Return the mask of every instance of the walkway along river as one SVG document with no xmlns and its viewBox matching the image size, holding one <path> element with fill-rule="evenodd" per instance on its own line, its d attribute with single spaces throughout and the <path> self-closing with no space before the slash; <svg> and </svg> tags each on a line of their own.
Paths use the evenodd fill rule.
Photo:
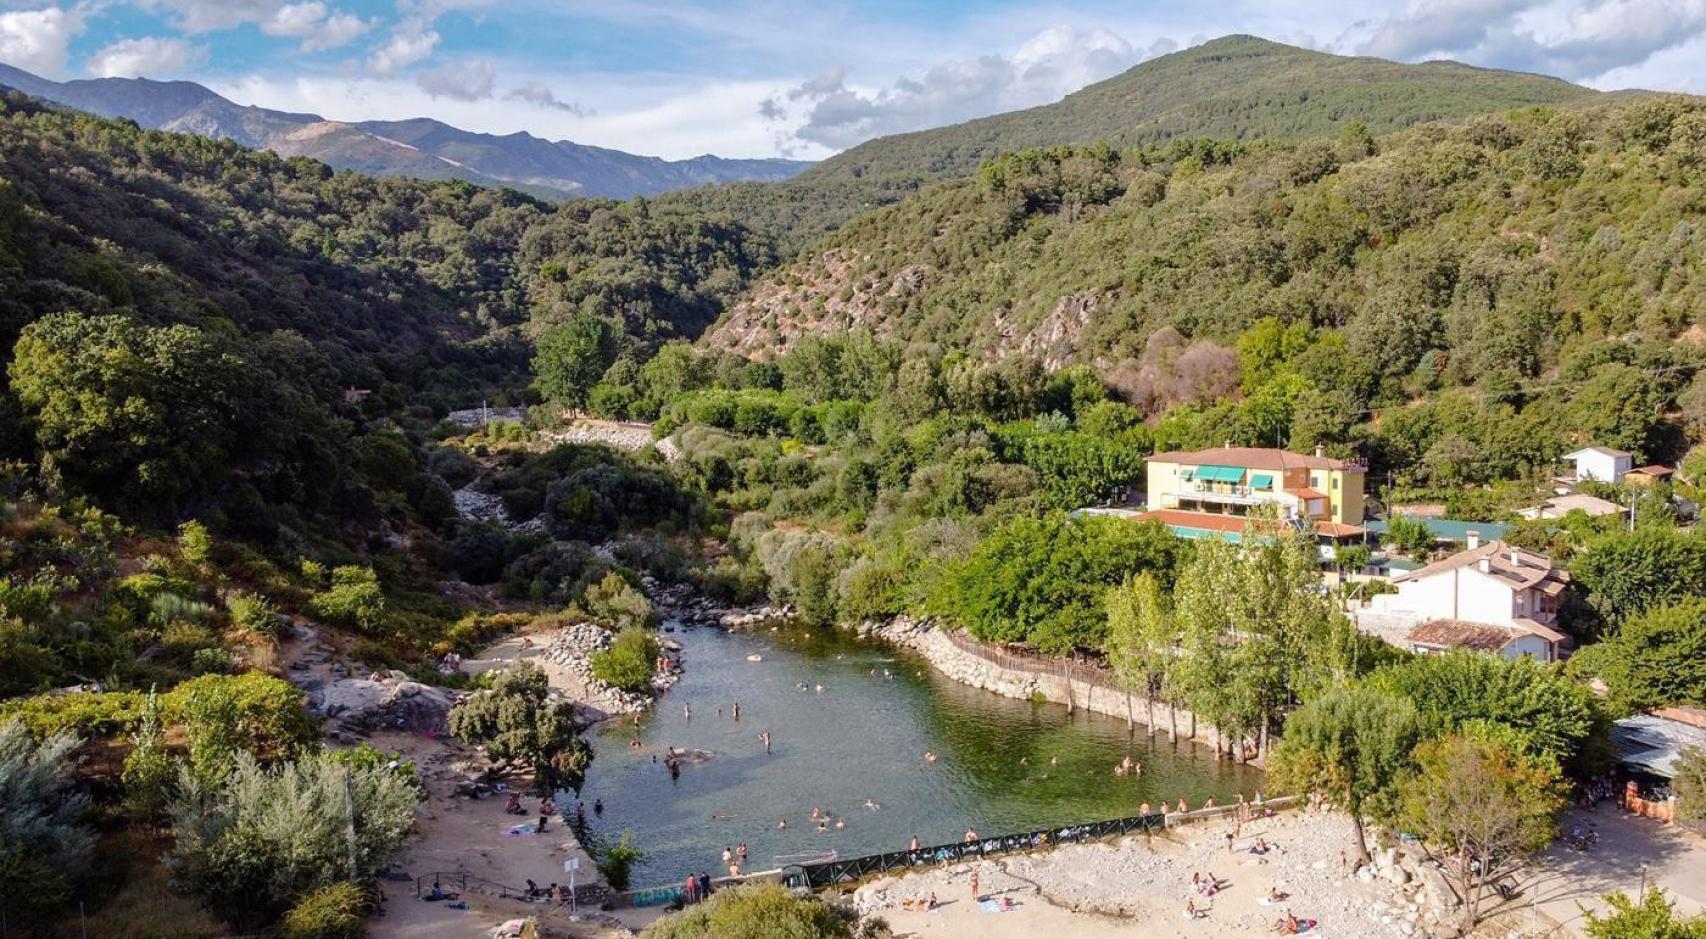
<svg viewBox="0 0 1706 939">
<path fill-rule="evenodd" d="M 670 634 L 684 646 L 686 677 L 641 718 L 638 749 L 629 745 L 636 731 L 627 717 L 606 722 L 594 734 L 597 755 L 582 797 L 591 825 L 608 841 L 629 830 L 646 857 L 634 867 L 635 885 L 672 883 L 695 871 L 723 876 L 722 850 L 747 844 L 746 872 L 834 856 L 845 857 L 904 849 L 914 835 L 925 845 L 959 840 L 968 828 L 985 835 L 1136 815 L 1141 803 L 1185 800 L 1195 809 L 1210 795 L 1222 803 L 1259 787 L 1259 774 L 1250 767 L 1214 761 L 1211 748 L 1153 738 L 1115 718 L 1016 700 L 960 685 L 932 671 L 922 658 L 832 631 L 790 626 L 748 635 L 699 626 Z M 686 761 L 675 779 L 664 764 L 669 747 L 709 752 L 704 762 Z M 1140 776 L 1117 777 L 1112 770 L 1128 752 L 1144 769 Z M 821 831 L 811 816 L 814 807 L 829 815 Z M 767 731 L 773 739 L 770 755 L 759 735 Z"/>
</svg>

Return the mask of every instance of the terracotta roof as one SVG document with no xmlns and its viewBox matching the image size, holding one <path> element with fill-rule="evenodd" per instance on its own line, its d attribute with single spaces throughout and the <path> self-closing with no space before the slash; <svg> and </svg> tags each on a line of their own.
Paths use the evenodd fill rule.
<svg viewBox="0 0 1706 939">
<path fill-rule="evenodd" d="M 1519 636 L 1515 630 L 1500 626 L 1455 620 L 1443 619 L 1423 623 L 1411 629 L 1408 639 L 1413 643 L 1438 647 L 1461 648 L 1484 652 L 1496 652 L 1504 648 Z"/>
<path fill-rule="evenodd" d="M 1393 578 L 1393 582 L 1416 581 L 1464 567 L 1478 568 L 1483 557 L 1489 561 L 1489 573 L 1514 589 L 1522 589 L 1539 585 L 1546 581 L 1569 583 L 1569 574 L 1554 567 L 1549 557 L 1510 546 L 1504 542 L 1495 540 Z"/>
<path fill-rule="evenodd" d="M 1517 627 L 1531 634 L 1546 639 L 1554 644 L 1569 642 L 1569 637 L 1565 634 L 1527 617 L 1518 617 L 1513 622 Z"/>
<path fill-rule="evenodd" d="M 1314 523 L 1318 534 L 1336 538 L 1340 538 L 1365 535 L 1366 531 L 1363 527 L 1347 524 L 1324 521 Z"/>
<path fill-rule="evenodd" d="M 1658 465 L 1651 465 L 1640 467 L 1630 470 L 1627 475 L 1638 474 L 1661 478 L 1672 475 L 1675 471 L 1671 468 Z"/>
<path fill-rule="evenodd" d="M 1197 465 L 1221 465 L 1267 470 L 1308 469 L 1326 469 L 1360 471 L 1364 468 L 1361 463 L 1296 453 L 1276 448 L 1225 447 L 1196 451 L 1172 451 L 1156 453 L 1147 458 L 1151 461 Z"/>
<path fill-rule="evenodd" d="M 1312 488 L 1306 487 L 1291 490 L 1291 494 L 1303 499 L 1322 499 L 1326 498 L 1326 494 Z"/>
<path fill-rule="evenodd" d="M 1141 521 L 1155 520 L 1171 527 L 1180 527 L 1231 533 L 1243 533 L 1247 519 L 1240 516 L 1163 509 L 1144 512 L 1136 516 L 1136 520 Z"/>
</svg>

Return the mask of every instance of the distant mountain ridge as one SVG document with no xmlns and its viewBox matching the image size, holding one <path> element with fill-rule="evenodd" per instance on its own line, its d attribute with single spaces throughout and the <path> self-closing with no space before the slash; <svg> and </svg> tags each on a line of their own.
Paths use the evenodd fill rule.
<svg viewBox="0 0 1706 939">
<path fill-rule="evenodd" d="M 230 140 L 249 147 L 320 160 L 338 169 L 430 179 L 462 179 L 482 185 L 512 187 L 551 199 L 572 196 L 626 198 L 724 182 L 786 180 L 812 165 L 808 162 L 778 159 L 729 159 L 708 155 L 675 161 L 564 141 L 551 141 L 523 132 L 503 136 L 470 132 L 427 118 L 396 121 L 337 122 L 315 115 L 239 105 L 194 82 L 109 78 L 55 82 L 0 63 L 0 86 L 93 114 L 130 119 L 145 127 Z"/>
<path fill-rule="evenodd" d="M 1591 100 L 1604 94 L 1557 78 L 1442 61 L 1410 64 L 1369 57 L 1346 57 L 1288 45 L 1248 35 L 1229 35 L 1141 63 L 1122 73 L 1079 90 L 1054 103 L 985 117 L 949 126 L 873 139 L 827 159 L 802 175 L 801 181 L 910 175 L 938 178 L 970 172 L 995 153 L 1031 147 L 1105 140 L 1116 145 L 1142 145 L 1180 136 L 1244 139 L 1255 137 L 1301 139 L 1335 135 L 1345 122 L 1360 121 L 1378 135 L 1425 122 L 1538 105 L 1559 105 Z"/>
</svg>

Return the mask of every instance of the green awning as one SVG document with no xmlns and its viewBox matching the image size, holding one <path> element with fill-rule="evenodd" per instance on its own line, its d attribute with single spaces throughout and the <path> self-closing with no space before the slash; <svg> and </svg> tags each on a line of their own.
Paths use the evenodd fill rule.
<svg viewBox="0 0 1706 939">
<path fill-rule="evenodd" d="M 1273 477 L 1269 474 L 1253 474 L 1250 480 L 1250 484 L 1252 488 L 1261 489 L 1267 489 L 1271 490 L 1273 487 Z"/>
<path fill-rule="evenodd" d="M 1244 469 L 1240 467 L 1218 466 L 1200 466 L 1195 473 L 1196 480 L 1217 482 L 1236 483 L 1242 480 L 1245 473 Z"/>
</svg>

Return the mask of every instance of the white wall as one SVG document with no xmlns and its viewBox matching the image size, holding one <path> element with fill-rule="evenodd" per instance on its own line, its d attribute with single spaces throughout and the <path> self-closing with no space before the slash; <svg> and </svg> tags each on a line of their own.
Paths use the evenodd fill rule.
<svg viewBox="0 0 1706 939">
<path fill-rule="evenodd" d="M 1507 625 L 1513 621 L 1513 590 L 1496 579 L 1472 567 L 1461 567 L 1418 580 L 1402 581 L 1395 584 L 1399 593 L 1381 605 L 1388 609 L 1414 612 L 1422 619 L 1455 619 L 1472 622 Z"/>
<path fill-rule="evenodd" d="M 1524 656 L 1531 657 L 1542 662 L 1548 662 L 1552 660 L 1550 644 L 1544 639 L 1538 636 L 1528 635 L 1517 639 L 1503 649 L 1500 654 L 1507 658 L 1513 659 Z"/>
<path fill-rule="evenodd" d="M 1590 479 L 1610 483 L 1620 482 L 1622 477 L 1631 467 L 1630 457 L 1618 457 L 1587 450 L 1575 458 L 1577 480 Z"/>
</svg>

